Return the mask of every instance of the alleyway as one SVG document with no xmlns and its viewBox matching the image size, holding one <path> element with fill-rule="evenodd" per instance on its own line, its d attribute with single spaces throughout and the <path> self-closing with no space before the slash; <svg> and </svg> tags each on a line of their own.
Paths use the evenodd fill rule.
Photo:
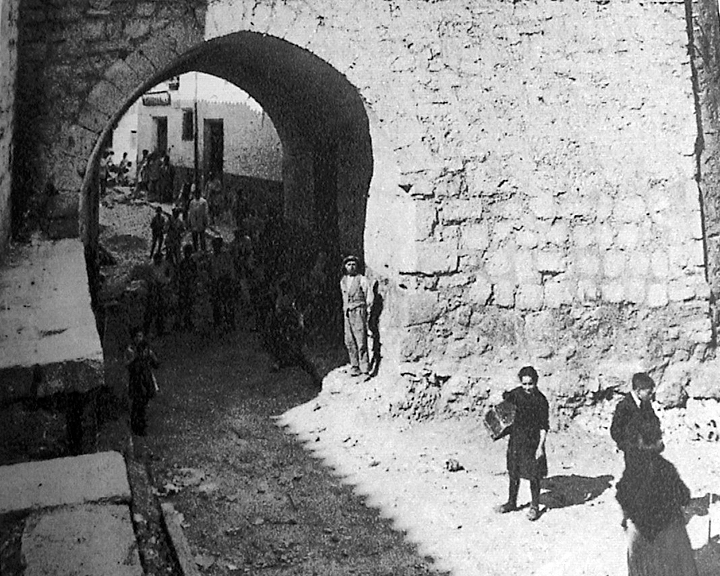
<svg viewBox="0 0 720 576">
<path fill-rule="evenodd" d="M 625 544 L 613 487 L 622 465 L 601 420 L 591 416 L 587 425 L 549 435 L 550 476 L 544 485 L 541 500 L 546 512 L 538 523 L 529 523 L 523 513 L 499 517 L 492 508 L 505 497 L 504 442 L 491 443 L 477 417 L 421 423 L 385 416 L 395 383 L 379 377 L 361 385 L 351 381 L 336 368 L 345 362 L 344 352 L 330 346 L 316 347 L 310 356 L 321 375 L 328 375 L 319 394 L 307 374 L 295 368 L 272 372 L 272 362 L 260 344 L 260 337 L 241 322 L 238 332 L 221 335 L 211 329 L 207 309 L 195 334 L 170 333 L 152 342 L 162 362 L 158 375 L 161 391 L 149 409 L 149 436 L 135 439 L 134 454 L 150 470 L 150 483 L 162 502 L 170 502 L 181 513 L 193 560 L 204 574 L 425 574 L 435 569 L 461 576 L 487 575 L 620 576 L 625 573 Z M 668 423 L 668 458 L 676 465 L 692 490 L 693 504 L 687 514 L 688 526 L 702 576 L 716 575 L 720 560 L 718 532 L 717 445 L 697 443 L 672 434 Z M 152 210 L 149 206 L 109 202 L 100 217 L 106 244 L 118 258 L 120 266 L 106 269 L 109 283 L 122 282 L 123 269 L 147 258 L 147 226 Z M 450 458 L 461 464 L 457 473 L 447 469 Z"/>
<path fill-rule="evenodd" d="M 429 573 L 431 564 L 417 554 L 376 510 L 364 506 L 362 501 L 288 435 L 272 420 L 293 406 L 311 399 L 314 393 L 309 377 L 295 368 L 273 373 L 252 332 L 240 332 L 229 336 L 171 334 L 155 344 L 163 366 L 157 371 L 161 393 L 150 406 L 148 436 L 134 439 L 136 455 L 145 460 L 162 501 L 171 501 L 184 516 L 184 529 L 198 565 L 208 574 L 256 573 L 271 574 L 362 574 L 413 575 Z"/>
</svg>

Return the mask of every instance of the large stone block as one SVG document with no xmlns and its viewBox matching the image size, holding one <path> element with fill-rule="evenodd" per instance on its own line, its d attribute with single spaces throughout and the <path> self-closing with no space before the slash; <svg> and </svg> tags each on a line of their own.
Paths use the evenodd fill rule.
<svg viewBox="0 0 720 576">
<path fill-rule="evenodd" d="M 541 280 L 541 276 L 534 264 L 533 252 L 529 250 L 520 250 L 514 254 L 514 269 L 515 277 L 519 283 L 528 284 L 539 284 Z"/>
<path fill-rule="evenodd" d="M 501 277 L 510 274 L 514 271 L 514 255 L 509 249 L 496 251 L 488 256 L 485 268 L 487 273 L 492 277 Z"/>
<path fill-rule="evenodd" d="M 558 209 L 556 200 L 550 193 L 542 193 L 530 199 L 530 210 L 538 219 L 549 220 L 553 219 L 556 215 Z"/>
<path fill-rule="evenodd" d="M 539 310 L 543 307 L 544 299 L 544 291 L 542 285 L 533 285 L 523 284 L 518 287 L 515 300 L 516 306 L 522 310 Z"/>
<path fill-rule="evenodd" d="M 683 278 L 676 280 L 670 282 L 668 286 L 668 299 L 672 302 L 680 302 L 690 300 L 695 297 L 695 282 L 693 278 L 684 277 Z"/>
<path fill-rule="evenodd" d="M 658 250 L 652 253 L 650 262 L 651 266 L 651 271 L 654 276 L 659 279 L 667 279 L 670 274 L 670 270 L 668 254 L 663 251 Z"/>
<path fill-rule="evenodd" d="M 468 221 L 479 220 L 482 216 L 482 198 L 456 199 L 448 199 L 443 200 L 441 208 L 442 219 L 444 223 L 458 223 Z"/>
<path fill-rule="evenodd" d="M 438 317 L 439 311 L 437 306 L 438 302 L 438 293 L 426 291 L 406 294 L 402 298 L 402 304 L 405 310 L 405 319 L 404 324 L 407 326 L 412 326 L 432 322 Z"/>
<path fill-rule="evenodd" d="M 617 247 L 623 250 L 633 250 L 638 245 L 640 237 L 640 228 L 634 224 L 626 224 L 620 226 L 615 241 Z"/>
<path fill-rule="evenodd" d="M 601 268 L 601 262 L 599 256 L 592 252 L 586 251 L 582 252 L 577 252 L 575 255 L 576 266 L 578 275 L 586 277 L 594 277 L 598 276 Z"/>
<path fill-rule="evenodd" d="M 75 576 L 81 574 L 102 574 L 118 576 L 142 576 L 144 572 L 141 564 L 128 505 L 95 505 L 62 508 L 31 515 L 26 524 L 22 540 L 22 554 L 27 566 L 25 576 Z"/>
<path fill-rule="evenodd" d="M 626 253 L 618 250 L 611 250 L 606 252 L 603 259 L 603 271 L 605 276 L 612 279 L 620 277 L 625 273 L 627 257 Z"/>
<path fill-rule="evenodd" d="M 602 300 L 611 303 L 622 303 L 625 299 L 625 288 L 622 282 L 616 281 L 614 282 L 609 282 L 602 284 L 601 289 Z"/>
<path fill-rule="evenodd" d="M 560 221 L 552 224 L 546 238 L 549 243 L 557 247 L 562 248 L 567 245 L 569 238 L 569 226 L 564 222 Z"/>
<path fill-rule="evenodd" d="M 647 291 L 647 302 L 648 306 L 655 308 L 666 306 L 669 303 L 667 285 L 658 283 L 653 283 L 648 286 Z"/>
<path fill-rule="evenodd" d="M 119 90 L 125 93 L 139 85 L 144 78 L 138 76 L 135 70 L 130 67 L 125 60 L 117 60 L 105 73 L 105 79 Z M 116 108 L 123 102 L 116 102 Z"/>
<path fill-rule="evenodd" d="M 544 289 L 544 301 L 546 306 L 550 308 L 558 308 L 564 305 L 568 305 L 572 303 L 575 290 L 574 283 L 566 280 L 554 280 L 546 283 Z"/>
<path fill-rule="evenodd" d="M 517 287 L 514 282 L 506 281 L 500 281 L 494 285 L 493 289 L 494 301 L 498 306 L 505 308 L 512 308 L 515 304 L 515 292 Z"/>
<path fill-rule="evenodd" d="M 492 294 L 492 285 L 488 279 L 483 276 L 478 276 L 475 280 L 469 287 L 466 293 L 466 301 L 472 304 L 483 306 L 487 304 Z"/>
<path fill-rule="evenodd" d="M 90 107 L 104 113 L 109 117 L 117 111 L 119 104 L 124 101 L 124 94 L 118 87 L 106 80 L 102 80 L 95 85 L 91 90 L 86 102 Z"/>
<path fill-rule="evenodd" d="M 687 363 L 677 363 L 669 365 L 664 372 L 660 381 L 655 391 L 655 398 L 664 408 L 672 408 L 684 406 L 688 396 L 686 388 L 690 380 L 690 374 L 692 367 Z"/>
<path fill-rule="evenodd" d="M 413 204 L 414 209 L 415 237 L 418 240 L 424 240 L 432 237 L 433 233 L 438 222 L 437 211 L 435 204 L 430 201 L 426 201 L 416 200 Z"/>
<path fill-rule="evenodd" d="M 78 119 L 78 125 L 82 128 L 86 129 L 91 132 L 100 133 L 108 123 L 110 119 L 110 114 L 93 108 L 88 106 L 85 106 Z"/>
<path fill-rule="evenodd" d="M 600 297 L 600 289 L 596 281 L 592 280 L 586 280 L 580 279 L 578 283 L 577 300 L 584 304 L 590 304 L 596 302 Z"/>
<path fill-rule="evenodd" d="M 450 242 L 446 243 L 440 242 L 416 242 L 412 248 L 410 257 L 410 261 L 402 262 L 400 273 L 417 274 L 425 274 L 429 275 L 454 272 L 458 271 L 459 257 L 457 246 Z"/>
<path fill-rule="evenodd" d="M 646 286 L 644 278 L 632 277 L 626 277 L 624 284 L 624 298 L 629 302 L 640 305 L 644 303 L 646 298 Z"/>
<path fill-rule="evenodd" d="M 698 344 L 709 344 L 712 340 L 712 323 L 709 315 L 707 316 L 698 318 L 694 320 L 685 322 L 681 325 L 683 336 L 691 342 Z"/>
<path fill-rule="evenodd" d="M 116 452 L 105 452 L 68 458 L 59 458 L 45 461 L 24 463 L 0 467 L 0 512 L 23 511 L 62 506 L 69 506 L 91 502 L 100 502 L 129 503 L 131 496 L 125 465 L 122 455 Z"/>
<path fill-rule="evenodd" d="M 639 277 L 644 277 L 648 275 L 650 268 L 650 257 L 648 253 L 640 250 L 634 250 L 628 254 L 627 269 L 628 275 Z"/>
<path fill-rule="evenodd" d="M 544 273 L 558 274 L 566 271 L 567 263 L 562 251 L 550 249 L 537 252 L 536 257 L 536 266 L 539 272 Z"/>
</svg>

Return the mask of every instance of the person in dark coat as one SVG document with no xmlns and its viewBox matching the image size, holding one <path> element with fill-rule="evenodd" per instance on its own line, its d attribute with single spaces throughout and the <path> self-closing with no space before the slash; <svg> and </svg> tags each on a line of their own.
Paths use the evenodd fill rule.
<svg viewBox="0 0 720 576">
<path fill-rule="evenodd" d="M 166 224 L 162 209 L 159 205 L 155 210 L 155 214 L 151 220 L 150 224 L 152 241 L 151 242 L 150 258 L 152 259 L 157 249 L 157 253 L 161 253 L 163 244 Z"/>
<path fill-rule="evenodd" d="M 618 404 L 615 410 L 611 424 L 610 433 L 618 448 L 624 454 L 625 466 L 637 454 L 637 439 L 640 426 L 645 425 L 656 427 L 656 433 L 661 436 L 661 427 L 660 422 L 652 407 L 651 400 L 655 385 L 651 377 L 646 373 L 635 373 L 632 378 L 632 390 Z M 657 447 L 662 451 L 662 443 Z"/>
<path fill-rule="evenodd" d="M 236 279 L 235 269 L 231 256 L 224 248 L 224 242 L 222 237 L 215 237 L 212 241 L 213 252 L 210 261 L 211 301 L 213 316 L 214 327 L 234 331 L 236 327 L 235 289 Z"/>
<path fill-rule="evenodd" d="M 167 290 L 171 280 L 170 270 L 167 264 L 163 259 L 162 253 L 158 252 L 153 257 L 152 273 L 148 279 L 148 293 L 143 327 L 146 334 L 149 334 L 152 326 L 154 325 L 157 337 L 164 335 L 165 321 L 165 315 L 167 311 L 167 301 L 168 297 Z"/>
<path fill-rule="evenodd" d="M 662 442 L 661 430 L 650 419 L 638 423 L 634 432 L 636 436 L 636 449 L 617 485 L 616 497 L 623 511 L 622 525 L 626 532 L 628 544 L 628 576 L 697 576 L 698 572 L 689 538 L 685 527 L 683 509 L 690 501 L 690 492 L 673 465 L 661 456 L 658 447 Z"/>
<path fill-rule="evenodd" d="M 506 461 L 509 478 L 509 500 L 499 508 L 500 514 L 518 510 L 517 500 L 521 478 L 530 480 L 531 504 L 528 514 L 529 520 L 534 521 L 540 517 L 539 500 L 541 479 L 547 475 L 547 462 L 545 450 L 545 444 L 549 423 L 549 407 L 546 397 L 537 389 L 538 376 L 537 371 L 531 366 L 525 366 L 517 373 L 521 385 L 504 393 L 502 398 L 515 406 L 515 416 L 509 431 L 509 438 Z"/>
<path fill-rule="evenodd" d="M 129 380 L 128 394 L 130 399 L 130 422 L 132 432 L 137 435 L 145 435 L 147 426 L 146 413 L 148 402 L 156 394 L 155 383 L 152 369 L 158 367 L 159 363 L 157 357 L 148 344 L 142 329 L 137 328 L 132 331 L 132 342 L 125 351 L 125 364 L 128 370 Z"/>
<path fill-rule="evenodd" d="M 198 279 L 198 268 L 193 256 L 194 252 L 192 244 L 186 244 L 183 249 L 183 259 L 179 262 L 176 275 L 178 294 L 178 313 L 176 321 L 176 328 L 184 330 L 192 331 L 194 327 L 193 322 L 193 314 L 194 310 Z"/>
</svg>

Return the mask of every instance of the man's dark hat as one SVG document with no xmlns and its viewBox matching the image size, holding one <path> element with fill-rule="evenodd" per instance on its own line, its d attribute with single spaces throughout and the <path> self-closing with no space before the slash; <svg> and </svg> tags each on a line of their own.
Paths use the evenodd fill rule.
<svg viewBox="0 0 720 576">
<path fill-rule="evenodd" d="M 353 255 L 347 255 L 343 260 L 343 265 L 348 264 L 346 263 L 353 262 L 358 263 L 359 261 L 357 257 Z"/>
</svg>

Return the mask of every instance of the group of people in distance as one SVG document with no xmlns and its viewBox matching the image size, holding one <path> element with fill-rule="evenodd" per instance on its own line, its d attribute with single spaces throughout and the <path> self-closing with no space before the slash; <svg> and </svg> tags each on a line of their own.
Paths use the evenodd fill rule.
<svg viewBox="0 0 720 576">
<path fill-rule="evenodd" d="M 616 485 L 616 498 L 622 510 L 621 525 L 627 534 L 628 548 L 627 556 L 629 576 L 697 576 L 698 572 L 684 521 L 683 509 L 690 501 L 690 491 L 680 477 L 675 467 L 661 455 L 664 447 L 660 422 L 651 404 L 655 383 L 649 375 L 643 372 L 632 375 L 632 390 L 617 404 L 609 433 L 624 457 L 625 468 L 621 478 Z M 520 479 L 526 479 L 530 482 L 531 502 L 528 514 L 529 520 L 534 521 L 541 517 L 540 502 L 541 481 L 548 473 L 545 445 L 549 426 L 549 406 L 545 396 L 537 387 L 539 375 L 533 366 L 525 366 L 517 373 L 521 385 L 503 393 L 503 399 L 515 407 L 514 420 L 508 428 L 507 467 L 509 478 L 509 499 L 497 509 L 501 514 L 518 510 L 517 502 Z"/>
<path fill-rule="evenodd" d="M 137 163 L 137 168 L 135 186 L 135 195 L 145 193 L 149 201 L 172 202 L 174 195 L 174 189 L 175 169 L 171 162 L 168 154 L 157 151 L 150 152 L 145 148 Z"/>
</svg>

